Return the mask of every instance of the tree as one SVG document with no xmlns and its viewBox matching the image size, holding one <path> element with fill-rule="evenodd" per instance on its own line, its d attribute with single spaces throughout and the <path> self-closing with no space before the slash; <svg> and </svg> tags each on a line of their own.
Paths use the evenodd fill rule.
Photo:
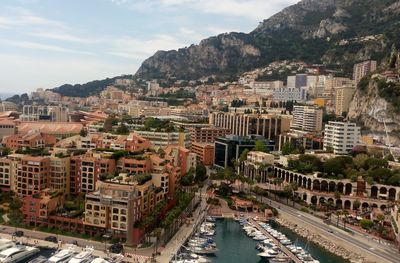
<svg viewBox="0 0 400 263">
<path fill-rule="evenodd" d="M 182 177 L 180 182 L 182 186 L 189 186 L 193 184 L 194 178 L 193 173 L 188 173 Z"/>
<path fill-rule="evenodd" d="M 344 214 L 343 225 L 344 229 L 346 229 L 346 221 L 349 214 L 349 211 L 345 209 L 342 211 L 343 216 Z"/>
<path fill-rule="evenodd" d="M 360 222 L 360 224 L 362 228 L 367 230 L 371 229 L 374 225 L 374 222 L 368 219 L 361 219 Z"/>
<path fill-rule="evenodd" d="M 365 165 L 366 160 L 369 158 L 368 155 L 364 154 L 358 154 L 353 160 L 354 166 L 358 169 L 360 169 L 364 167 Z"/>
<path fill-rule="evenodd" d="M 86 129 L 84 128 L 82 128 L 80 132 L 80 136 L 82 137 L 86 137 L 87 135 L 88 134 Z"/>
<path fill-rule="evenodd" d="M 356 199 L 353 203 L 353 208 L 354 210 L 358 210 L 360 208 L 361 204 L 360 200 L 358 199 Z"/>
<path fill-rule="evenodd" d="M 201 182 L 207 179 L 207 171 L 206 167 L 202 164 L 198 164 L 196 167 L 195 172 L 195 181 L 200 182 Z"/>
<path fill-rule="evenodd" d="M 113 126 L 117 124 L 117 121 L 115 117 L 113 116 L 109 116 L 104 122 L 103 128 L 105 132 L 112 132 Z"/>
<path fill-rule="evenodd" d="M 263 152 L 267 152 L 267 149 L 264 141 L 260 140 L 256 140 L 254 150 L 257 151 Z"/>
<path fill-rule="evenodd" d="M 129 134 L 129 130 L 127 126 L 121 122 L 119 126 L 117 128 L 116 133 L 120 135 L 125 135 Z"/>
<path fill-rule="evenodd" d="M 244 149 L 246 150 L 242 150 L 244 151 L 240 154 L 239 161 L 242 162 L 246 160 L 247 160 L 247 156 L 249 152 L 249 151 L 248 149 Z"/>
<path fill-rule="evenodd" d="M 289 142 L 287 142 L 283 145 L 282 149 L 282 153 L 283 155 L 287 155 L 291 154 L 296 150 L 294 146 Z"/>
</svg>

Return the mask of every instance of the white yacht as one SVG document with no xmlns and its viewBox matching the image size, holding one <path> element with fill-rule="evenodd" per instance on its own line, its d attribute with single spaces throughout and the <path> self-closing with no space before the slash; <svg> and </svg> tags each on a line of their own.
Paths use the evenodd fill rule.
<svg viewBox="0 0 400 263">
<path fill-rule="evenodd" d="M 89 247 L 84 248 L 82 251 L 71 258 L 68 262 L 69 263 L 84 263 L 89 262 L 92 258 L 93 248 Z"/>
<path fill-rule="evenodd" d="M 60 263 L 67 262 L 75 253 L 74 249 L 71 247 L 70 246 L 69 248 L 58 250 L 53 256 L 48 259 L 47 263 Z"/>
<path fill-rule="evenodd" d="M 11 240 L 3 238 L 0 238 L 0 251 L 3 251 L 4 250 L 15 246 L 14 242 L 11 241 Z"/>
<path fill-rule="evenodd" d="M 4 250 L 0 252 L 0 262 L 3 263 L 17 263 L 27 259 L 28 258 L 39 253 L 40 251 L 38 248 L 34 247 L 27 246 L 21 245 L 15 245 L 15 246 Z"/>
<path fill-rule="evenodd" d="M 99 257 L 100 258 L 96 258 L 94 259 L 89 263 L 110 263 L 110 262 L 104 259 Z"/>
</svg>

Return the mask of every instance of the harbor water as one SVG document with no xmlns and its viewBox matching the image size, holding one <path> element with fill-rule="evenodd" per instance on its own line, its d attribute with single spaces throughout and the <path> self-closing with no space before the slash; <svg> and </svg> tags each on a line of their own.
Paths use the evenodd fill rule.
<svg viewBox="0 0 400 263">
<path fill-rule="evenodd" d="M 256 248 L 257 241 L 255 241 L 247 236 L 238 222 L 231 220 L 225 219 L 223 220 L 217 220 L 216 225 L 216 235 L 214 239 L 219 250 L 214 257 L 210 257 L 213 263 L 250 263 L 267 262 L 256 255 L 260 252 Z M 296 245 L 306 248 L 311 255 L 322 263 L 345 263 L 346 261 L 340 257 L 336 256 L 304 239 L 291 231 L 276 224 L 272 224 L 273 228 L 285 234 L 292 242 L 296 242 Z"/>
</svg>

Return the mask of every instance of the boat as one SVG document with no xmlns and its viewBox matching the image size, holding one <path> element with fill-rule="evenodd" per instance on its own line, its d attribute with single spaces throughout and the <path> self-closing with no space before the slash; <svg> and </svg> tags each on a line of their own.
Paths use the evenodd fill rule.
<svg viewBox="0 0 400 263">
<path fill-rule="evenodd" d="M 206 219 L 207 222 L 212 222 L 212 223 L 216 222 L 216 219 L 215 218 L 211 216 L 207 216 Z"/>
<path fill-rule="evenodd" d="M 0 251 L 3 251 L 4 250 L 15 246 L 15 243 L 8 239 L 2 238 L 0 238 Z"/>
<path fill-rule="evenodd" d="M 93 248 L 91 247 L 86 247 L 86 248 L 82 250 L 82 251 L 71 258 L 68 262 L 69 263 L 84 263 L 89 262 L 92 258 Z"/>
<path fill-rule="evenodd" d="M 200 255 L 211 255 L 216 253 L 217 251 L 218 253 L 218 249 L 213 247 L 207 246 L 201 247 L 197 246 L 199 247 L 190 247 L 189 250 L 194 253 Z"/>
<path fill-rule="evenodd" d="M 291 262 L 291 259 L 286 255 L 282 253 L 280 253 L 280 254 L 276 256 L 273 258 L 269 259 L 269 263 L 287 263 Z"/>
<path fill-rule="evenodd" d="M 178 257 L 179 259 L 188 260 L 195 260 L 199 263 L 209 263 L 212 261 L 202 256 L 198 255 L 194 253 L 181 253 Z"/>
<path fill-rule="evenodd" d="M 89 262 L 92 263 L 111 263 L 103 258 L 99 257 L 97 258 L 96 258 Z"/>
<path fill-rule="evenodd" d="M 262 252 L 257 254 L 259 257 L 269 259 L 273 258 L 277 256 L 275 253 L 271 253 L 270 254 L 271 250 L 267 250 L 269 249 L 266 250 Z"/>
<path fill-rule="evenodd" d="M 39 253 L 40 251 L 38 248 L 34 247 L 27 246 L 21 245 L 15 245 L 15 246 L 4 250 L 0 252 L 0 262 L 5 263 L 9 263 L 7 262 L 13 263 L 17 263 L 25 260 L 32 256 L 33 256 Z"/>
<path fill-rule="evenodd" d="M 60 263 L 67 262 L 75 253 L 73 247 L 69 247 L 65 249 L 61 249 L 57 251 L 56 251 L 54 255 L 48 259 L 47 263 Z"/>
<path fill-rule="evenodd" d="M 47 261 L 47 257 L 43 256 L 39 256 L 27 262 L 30 263 L 45 263 Z"/>
</svg>

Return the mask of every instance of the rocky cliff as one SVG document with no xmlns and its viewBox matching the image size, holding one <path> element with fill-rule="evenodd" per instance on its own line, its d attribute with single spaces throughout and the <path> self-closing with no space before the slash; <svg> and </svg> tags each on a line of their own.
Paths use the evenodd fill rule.
<svg viewBox="0 0 400 263">
<path fill-rule="evenodd" d="M 348 114 L 348 118 L 355 121 L 362 126 L 365 133 L 371 135 L 387 144 L 386 136 L 385 125 L 392 144 L 399 145 L 400 141 L 400 116 L 392 103 L 383 98 L 379 94 L 378 81 L 373 79 L 369 83 L 369 84 L 366 90 L 364 90 L 359 87 L 357 88 L 350 106 Z"/>
<path fill-rule="evenodd" d="M 331 67 L 344 68 L 345 72 L 350 72 L 354 61 L 372 58 L 380 60 L 385 56 L 392 43 L 400 43 L 400 27 L 396 24 L 400 19 L 400 0 L 303 0 L 297 4 L 289 7 L 262 22 L 255 30 L 247 34 L 243 33 L 235 33 L 223 34 L 203 40 L 199 44 L 177 50 L 165 51 L 159 51 L 143 62 L 135 76 L 142 78 L 164 78 L 193 79 L 214 74 L 223 75 L 233 75 L 269 64 L 271 62 L 281 60 L 301 60 L 312 63 L 323 63 Z"/>
</svg>

